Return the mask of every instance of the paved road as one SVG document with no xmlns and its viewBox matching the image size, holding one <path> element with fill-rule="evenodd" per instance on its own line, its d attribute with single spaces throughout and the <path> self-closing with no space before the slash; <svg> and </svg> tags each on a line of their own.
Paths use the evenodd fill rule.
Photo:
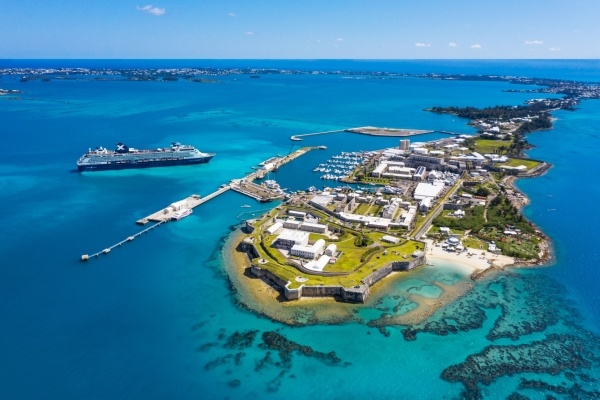
<svg viewBox="0 0 600 400">
<path fill-rule="evenodd" d="M 441 199 L 435 210 L 431 213 L 425 222 L 417 232 L 412 236 L 416 239 L 420 239 L 421 236 L 425 234 L 431 225 L 432 220 L 440 214 L 443 209 L 443 204 L 447 199 L 451 197 L 462 184 L 463 180 L 459 179 L 456 183 L 446 194 L 443 199 Z"/>
</svg>

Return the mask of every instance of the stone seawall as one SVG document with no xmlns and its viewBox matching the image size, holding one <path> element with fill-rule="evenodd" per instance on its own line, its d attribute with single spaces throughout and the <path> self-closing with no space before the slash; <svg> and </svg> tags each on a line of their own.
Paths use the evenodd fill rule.
<svg viewBox="0 0 600 400">
<path fill-rule="evenodd" d="M 297 288 L 291 288 L 292 282 L 286 281 L 271 272 L 256 265 L 252 265 L 251 270 L 252 274 L 283 290 L 284 297 L 289 300 L 297 300 L 303 297 L 335 297 L 350 302 L 365 302 L 370 293 L 370 287 L 393 272 L 396 271 L 405 271 L 413 269 L 426 263 L 424 255 L 407 261 L 398 261 L 390 263 L 381 268 L 374 271 L 362 280 L 362 284 L 347 288 L 339 285 L 334 286 L 326 285 L 311 286 L 302 284 Z"/>
<path fill-rule="evenodd" d="M 258 265 L 252 264 L 250 271 L 255 276 L 260 278 L 276 288 L 281 290 L 287 300 L 297 300 L 303 297 L 334 297 L 349 302 L 365 302 L 370 293 L 370 287 L 393 272 L 410 270 L 426 263 L 425 255 L 423 255 L 406 261 L 395 261 L 375 270 L 370 274 L 362 279 L 362 284 L 347 288 L 340 285 L 333 286 L 327 285 L 310 286 L 302 284 L 297 288 L 290 288 L 292 282 L 285 280 L 268 270 L 262 268 Z M 245 239 L 240 244 L 240 249 L 248 253 L 253 260 L 259 257 L 259 253 L 253 241 Z"/>
<path fill-rule="evenodd" d="M 294 300 L 299 299 L 302 297 L 336 297 L 348 302 L 363 302 L 369 297 L 369 285 L 364 284 L 355 286 L 350 288 L 346 288 L 342 286 L 328 286 L 324 285 L 314 286 L 301 285 L 300 287 L 293 289 L 289 288 L 292 282 L 288 282 L 285 287 L 284 294 L 288 300 Z"/>
<path fill-rule="evenodd" d="M 282 289 L 286 287 L 290 282 L 287 281 L 279 277 L 270 271 L 255 265 L 251 265 L 251 273 L 256 276 L 268 282 L 274 286 L 282 288 Z"/>
</svg>

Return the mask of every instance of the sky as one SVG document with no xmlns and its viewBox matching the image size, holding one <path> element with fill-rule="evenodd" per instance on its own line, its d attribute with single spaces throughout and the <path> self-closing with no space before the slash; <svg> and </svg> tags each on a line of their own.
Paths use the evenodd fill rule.
<svg viewBox="0 0 600 400">
<path fill-rule="evenodd" d="M 135 58 L 238 59 L 555 59 L 600 58 L 600 0 L 269 0 L 0 0 L 0 59 L 39 58 Z"/>
</svg>

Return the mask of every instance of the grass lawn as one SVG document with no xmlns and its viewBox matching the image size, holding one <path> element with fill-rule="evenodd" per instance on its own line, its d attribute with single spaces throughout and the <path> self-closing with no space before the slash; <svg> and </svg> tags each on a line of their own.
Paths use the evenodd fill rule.
<svg viewBox="0 0 600 400">
<path fill-rule="evenodd" d="M 468 247 L 477 250 L 481 249 L 480 248 L 480 246 L 482 246 L 481 250 L 486 250 L 487 252 L 488 247 L 488 243 L 474 237 L 469 236 L 469 237 L 462 239 L 462 242 L 465 247 Z"/>
<path fill-rule="evenodd" d="M 498 148 L 502 146 L 509 147 L 512 141 L 489 140 L 479 139 L 481 140 L 476 140 L 475 145 L 475 151 L 481 154 L 491 154 L 495 152 Z"/>
<path fill-rule="evenodd" d="M 512 167 L 516 167 L 522 165 L 523 165 L 528 168 L 526 170 L 530 170 L 540 164 L 540 162 L 531 160 L 515 159 L 511 158 L 508 163 L 500 164 L 498 165 L 503 165 Z"/>
<path fill-rule="evenodd" d="M 365 215 L 371 206 L 370 205 L 370 204 L 365 203 L 361 203 L 354 212 L 354 214 Z"/>
<path fill-rule="evenodd" d="M 364 177 L 362 181 L 368 183 L 373 183 L 381 185 L 385 185 L 389 184 L 389 180 L 386 178 Z"/>
<path fill-rule="evenodd" d="M 328 236 L 321 234 L 313 233 L 309 233 L 309 240 L 312 242 L 314 242 L 320 239 L 325 239 L 323 240 L 328 241 L 330 240 Z"/>
</svg>

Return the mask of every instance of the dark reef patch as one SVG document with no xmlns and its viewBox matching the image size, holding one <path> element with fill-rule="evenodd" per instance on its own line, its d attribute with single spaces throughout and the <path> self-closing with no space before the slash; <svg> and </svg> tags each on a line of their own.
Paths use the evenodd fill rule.
<svg viewBox="0 0 600 400">
<path fill-rule="evenodd" d="M 245 349 L 251 347 L 258 332 L 258 330 L 246 330 L 248 331 L 235 332 L 228 337 L 223 347 L 230 349 L 236 349 L 240 350 Z"/>
<path fill-rule="evenodd" d="M 342 364 L 342 360 L 336 356 L 335 352 L 324 353 L 316 350 L 309 346 L 303 346 L 293 341 L 289 340 L 279 333 L 273 331 L 263 332 L 262 337 L 265 347 L 269 349 L 278 351 L 283 367 L 287 369 L 291 368 L 292 354 L 296 352 L 308 357 L 313 357 L 328 365 L 348 365 L 348 363 Z"/>
<path fill-rule="evenodd" d="M 524 274 L 505 273 L 494 280 L 476 287 L 467 295 L 444 308 L 439 310 L 429 319 L 421 323 L 406 327 L 402 330 L 405 340 L 415 340 L 418 332 L 427 332 L 439 335 L 446 335 L 481 328 L 486 318 L 485 310 L 500 309 L 502 314 L 494 322 L 492 329 L 487 333 L 486 338 L 491 341 L 503 338 L 515 340 L 535 332 L 543 332 L 550 326 L 556 325 L 559 321 L 563 323 L 577 325 L 580 316 L 571 302 L 566 299 L 566 295 L 563 287 L 555 281 L 541 274 Z"/>
<path fill-rule="evenodd" d="M 552 385 L 540 380 L 532 380 L 522 379 L 520 385 L 519 384 L 520 389 L 532 389 L 538 392 L 543 391 L 561 395 L 571 399 L 600 399 L 600 390 L 594 390 L 588 391 L 583 389 L 580 385 L 576 383 L 570 386 L 562 385 Z"/>
<path fill-rule="evenodd" d="M 551 334 L 542 340 L 524 344 L 504 346 L 491 345 L 485 348 L 482 352 L 468 356 L 464 362 L 446 368 L 442 373 L 442 378 L 451 382 L 461 382 L 465 389 L 462 394 L 467 399 L 482 399 L 482 394 L 478 384 L 488 385 L 498 378 L 504 376 L 510 376 L 521 373 L 531 373 L 556 375 L 563 372 L 577 370 L 581 368 L 590 368 L 594 362 L 598 362 L 592 348 L 597 346 L 590 346 L 590 341 L 583 336 Z"/>
</svg>

